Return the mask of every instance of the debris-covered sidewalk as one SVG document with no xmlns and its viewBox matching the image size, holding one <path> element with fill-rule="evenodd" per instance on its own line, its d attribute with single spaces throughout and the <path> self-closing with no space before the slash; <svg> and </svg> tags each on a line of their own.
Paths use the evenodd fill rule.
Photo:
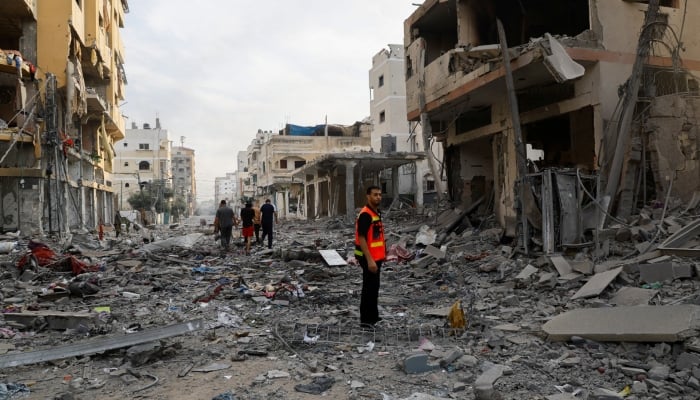
<svg viewBox="0 0 700 400">
<path fill-rule="evenodd" d="M 700 388 L 700 299 L 698 295 L 698 208 L 678 204 L 663 215 L 651 207 L 633 220 L 598 232 L 599 249 L 584 246 L 559 254 L 545 254 L 536 248 L 525 257 L 514 243 L 503 243 L 502 232 L 490 218 L 457 209 L 393 210 L 385 216 L 389 255 L 383 269 L 379 303 L 382 320 L 373 331 L 359 327 L 360 270 L 352 256 L 354 227 L 337 218 L 307 222 L 286 221 L 277 227 L 273 249 L 255 245 L 253 255 L 245 256 L 240 237 L 231 251 L 222 253 L 209 227 L 157 227 L 146 241 L 139 232 L 117 239 L 108 231 L 102 241 L 90 233 L 56 240 L 2 236 L 0 240 L 2 319 L 0 327 L 0 399 L 23 395 L 48 399 L 127 398 L 278 399 L 329 398 L 410 399 L 457 398 L 496 399 L 697 399 Z"/>
</svg>

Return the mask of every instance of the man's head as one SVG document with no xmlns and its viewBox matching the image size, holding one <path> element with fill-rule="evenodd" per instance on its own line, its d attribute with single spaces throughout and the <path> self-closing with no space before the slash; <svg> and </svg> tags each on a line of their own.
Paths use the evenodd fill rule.
<svg viewBox="0 0 700 400">
<path fill-rule="evenodd" d="M 246 202 L 245 205 L 246 208 L 250 208 L 252 207 L 252 203 L 250 202 Z"/>
<path fill-rule="evenodd" d="M 272 203 L 271 202 L 271 200 L 270 199 L 266 199 L 265 203 L 268 204 Z"/>
<path fill-rule="evenodd" d="M 382 192 L 380 186 L 371 186 L 367 188 L 366 196 L 367 194 L 367 204 L 376 209 L 380 206 L 382 198 Z"/>
<path fill-rule="evenodd" d="M 220 207 L 226 206 L 226 202 L 225 200 L 221 200 L 220 203 Z"/>
</svg>

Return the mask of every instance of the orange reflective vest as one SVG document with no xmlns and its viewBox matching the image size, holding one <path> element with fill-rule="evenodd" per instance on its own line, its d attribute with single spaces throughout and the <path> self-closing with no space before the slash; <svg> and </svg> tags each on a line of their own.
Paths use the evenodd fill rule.
<svg viewBox="0 0 700 400">
<path fill-rule="evenodd" d="M 359 216 L 363 213 L 370 214 L 372 221 L 369 229 L 365 236 L 369 249 L 370 255 L 374 261 L 381 261 L 385 259 L 386 253 L 383 224 L 382 225 L 381 217 L 370 208 L 365 205 L 360 212 L 356 220 L 355 243 L 355 256 L 364 257 L 363 251 L 360 246 L 360 235 L 358 231 L 358 226 Z"/>
</svg>

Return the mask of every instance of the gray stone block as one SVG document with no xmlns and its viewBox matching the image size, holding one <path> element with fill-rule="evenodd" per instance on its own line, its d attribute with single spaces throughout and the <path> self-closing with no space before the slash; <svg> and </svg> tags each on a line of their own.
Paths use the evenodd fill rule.
<svg viewBox="0 0 700 400">
<path fill-rule="evenodd" d="M 403 362 L 403 366 L 404 370 L 407 374 L 414 374 L 432 371 L 440 368 L 440 365 L 434 365 L 428 364 L 428 354 L 412 354 L 405 358 Z"/>
</svg>

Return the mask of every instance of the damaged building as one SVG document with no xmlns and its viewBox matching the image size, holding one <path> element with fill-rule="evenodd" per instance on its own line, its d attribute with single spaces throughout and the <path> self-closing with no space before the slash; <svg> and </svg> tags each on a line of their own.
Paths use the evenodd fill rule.
<svg viewBox="0 0 700 400">
<path fill-rule="evenodd" d="M 0 231 L 21 231 L 26 234 L 60 233 L 79 228 L 93 229 L 102 222 L 111 222 L 114 208 L 113 188 L 111 182 L 114 154 L 113 143 L 124 137 L 125 127 L 118 103 L 124 99 L 125 74 L 124 69 L 124 48 L 120 34 L 128 8 L 128 0 L 104 0 L 84 1 L 62 0 L 5 0 L 0 3 L 0 158 Z"/>
<path fill-rule="evenodd" d="M 453 202 L 467 207 L 483 199 L 510 237 L 531 238 L 549 253 L 563 246 L 584 243 L 584 231 L 603 223 L 607 215 L 626 217 L 651 200 L 663 200 L 668 193 L 687 202 L 699 188 L 700 164 L 698 157 L 698 82 L 695 75 L 700 68 L 700 47 L 694 25 L 687 23 L 700 15 L 700 3 L 677 0 L 576 0 L 555 2 L 538 0 L 427 0 L 404 22 L 408 120 L 422 123 L 427 135 L 432 135 L 444 145 L 449 197 Z"/>
</svg>

